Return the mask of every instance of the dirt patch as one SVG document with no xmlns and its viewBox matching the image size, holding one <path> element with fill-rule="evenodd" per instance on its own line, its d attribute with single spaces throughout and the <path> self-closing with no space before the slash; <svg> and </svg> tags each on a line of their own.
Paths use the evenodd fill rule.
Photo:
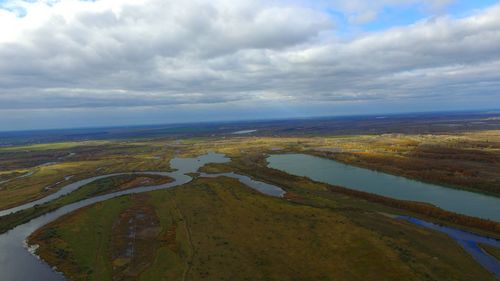
<svg viewBox="0 0 500 281">
<path fill-rule="evenodd" d="M 136 194 L 132 196 L 132 205 L 120 214 L 118 219 L 114 224 L 112 230 L 111 251 L 113 270 L 113 280 L 135 280 L 153 261 L 155 252 L 159 242 L 157 238 L 161 230 L 158 217 L 154 209 L 148 203 L 149 196 L 145 194 Z"/>
</svg>

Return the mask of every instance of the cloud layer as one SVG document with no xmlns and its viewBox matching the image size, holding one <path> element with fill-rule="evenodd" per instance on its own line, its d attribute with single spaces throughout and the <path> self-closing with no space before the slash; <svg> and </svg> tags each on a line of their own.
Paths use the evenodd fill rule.
<svg viewBox="0 0 500 281">
<path fill-rule="evenodd" d="M 364 22 L 376 18 L 378 11 L 388 5 L 421 5 L 422 9 L 441 10 L 451 2 L 447 0 L 423 1 L 319 1 L 314 5 L 299 1 L 213 0 L 209 1 L 137 0 L 118 1 L 108 0 L 91 1 L 64 0 L 60 1 L 10 1 L 11 10 L 0 9 L 0 111 L 113 107 L 118 108 L 223 104 L 255 106 L 265 103 L 299 104 L 308 103 L 333 103 L 413 99 L 417 100 L 490 98 L 499 102 L 500 76 L 500 4 L 462 18 L 438 15 L 409 26 L 397 27 L 374 33 L 364 33 L 347 40 L 335 35 L 335 17 L 327 11 L 332 8 L 342 11 L 355 22 Z M 19 9 L 25 11 L 23 17 L 19 17 Z"/>
</svg>

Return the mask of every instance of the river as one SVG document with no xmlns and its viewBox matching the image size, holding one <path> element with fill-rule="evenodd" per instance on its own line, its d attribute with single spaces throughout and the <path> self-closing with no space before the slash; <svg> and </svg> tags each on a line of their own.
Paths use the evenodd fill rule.
<svg viewBox="0 0 500 281">
<path fill-rule="evenodd" d="M 157 174 L 172 177 L 174 181 L 166 184 L 155 186 L 139 187 L 99 196 L 87 199 L 71 204 L 67 205 L 56 210 L 36 218 L 5 233 L 0 235 L 0 279 L 7 281 L 30 281 L 43 280 L 60 281 L 65 280 L 64 276 L 60 273 L 56 271 L 29 251 L 25 241 L 28 236 L 37 229 L 53 221 L 62 216 L 80 208 L 116 197 L 128 194 L 144 192 L 170 188 L 190 182 L 192 178 L 185 174 L 197 172 L 199 168 L 208 163 L 224 163 L 230 161 L 223 154 L 209 153 L 195 158 L 175 158 L 171 160 L 170 165 L 174 172 L 145 172 L 148 174 Z M 52 194 L 49 198 L 45 198 L 14 208 L 3 211 L 1 216 L 17 211 L 31 207 L 37 204 L 44 203 L 69 193 L 84 185 L 101 178 L 113 176 L 118 174 L 110 174 L 86 179 L 66 186 L 56 193 Z M 202 176 L 207 176 L 212 177 L 223 176 L 235 178 L 247 185 L 263 193 L 274 196 L 281 196 L 285 193 L 281 188 L 264 183 L 252 180 L 251 178 L 233 173 L 225 173 L 223 174 L 202 174 Z"/>
<path fill-rule="evenodd" d="M 190 182 L 192 178 L 186 174 L 197 172 L 199 168 L 209 163 L 224 163 L 230 160 L 222 154 L 209 153 L 195 158 L 175 158 L 170 161 L 170 165 L 174 172 L 143 172 L 147 174 L 155 174 L 172 177 L 174 181 L 166 184 L 155 186 L 139 187 L 86 199 L 60 208 L 52 212 L 45 214 L 0 235 L 0 276 L 2 281 L 28 281 L 43 280 L 60 281 L 65 280 L 64 276 L 52 268 L 29 251 L 25 241 L 32 232 L 64 215 L 83 207 L 99 202 L 123 195 L 170 188 Z M 394 198 L 410 200 L 416 200 L 408 197 L 416 192 L 415 188 L 422 188 L 421 193 L 442 194 L 448 192 L 463 192 L 480 198 L 487 197 L 483 204 L 491 204 L 489 196 L 421 183 L 402 178 L 375 172 L 346 165 L 330 160 L 302 154 L 285 154 L 283 155 L 274 155 L 268 158 L 269 166 L 295 175 L 308 176 L 315 180 L 388 196 L 393 194 Z M 403 219 L 413 223 L 447 233 L 455 239 L 480 263 L 495 274 L 494 270 L 498 270 L 498 261 L 485 257 L 486 253 L 477 250 L 471 243 L 489 241 L 497 246 L 491 239 L 475 235 L 467 236 L 461 232 L 459 236 L 452 228 L 443 229 L 423 221 L 415 221 L 407 217 Z M 86 179 L 67 185 L 57 192 L 42 199 L 0 212 L 0 217 L 17 211 L 48 202 L 73 191 L 86 184 L 102 178 L 123 174 L 136 174 L 134 173 L 121 173 L 98 176 Z M 200 173 L 204 177 L 214 177 L 223 176 L 235 178 L 252 188 L 260 192 L 271 196 L 282 197 L 285 191 L 279 187 L 254 180 L 250 177 L 233 173 L 211 174 Z M 483 216 L 488 216 L 499 219 L 490 212 L 483 211 Z M 473 199 L 473 205 L 478 204 L 477 198 Z M 410 191 L 405 192 L 400 190 L 409 187 Z M 438 188 L 438 191 L 429 190 L 425 188 Z M 482 208 L 472 208 L 476 213 Z M 465 247 L 463 243 L 469 243 L 470 247 Z M 418 198 L 430 198 L 428 195 Z M 457 198 L 456 194 L 450 198 Z"/>
<path fill-rule="evenodd" d="M 276 169 L 297 176 L 304 176 L 316 181 L 380 195 L 397 199 L 423 202 L 432 204 L 449 211 L 496 221 L 500 221 L 500 198 L 492 196 L 425 183 L 401 177 L 356 167 L 320 157 L 303 154 L 278 154 L 267 157 L 268 167 Z M 500 241 L 452 228 L 438 225 L 411 217 L 402 216 L 397 218 L 426 228 L 445 233 L 452 238 L 480 264 L 500 280 L 500 262 L 480 248 L 480 244 L 489 245 L 500 249 Z"/>
</svg>

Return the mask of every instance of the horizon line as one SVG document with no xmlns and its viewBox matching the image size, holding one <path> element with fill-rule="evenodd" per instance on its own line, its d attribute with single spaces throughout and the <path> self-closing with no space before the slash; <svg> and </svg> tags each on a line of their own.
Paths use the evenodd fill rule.
<svg viewBox="0 0 500 281">
<path fill-rule="evenodd" d="M 0 133 L 12 133 L 54 131 L 88 130 L 107 129 L 114 129 L 135 128 L 159 126 L 179 126 L 186 125 L 209 124 L 217 124 L 247 122 L 285 121 L 290 120 L 317 119 L 327 118 L 348 117 L 365 117 L 385 115 L 390 116 L 422 114 L 457 113 L 471 113 L 494 114 L 500 113 L 500 109 L 494 108 L 490 109 L 454 110 L 449 110 L 437 111 L 433 110 L 429 111 L 401 112 L 378 113 L 360 114 L 349 114 L 327 115 L 307 116 L 283 117 L 278 118 L 248 119 L 218 120 L 191 122 L 156 123 L 148 123 L 132 125 L 120 125 L 77 127 L 44 128 L 40 129 L 31 129 L 9 130 L 0 130 Z"/>
</svg>

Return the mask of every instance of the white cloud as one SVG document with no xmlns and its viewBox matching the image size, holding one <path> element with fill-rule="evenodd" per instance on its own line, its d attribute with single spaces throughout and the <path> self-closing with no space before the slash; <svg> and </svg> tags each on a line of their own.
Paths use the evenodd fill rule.
<svg viewBox="0 0 500 281">
<path fill-rule="evenodd" d="M 53 3 L 39 1 L 34 3 L 18 2 L 28 12 L 24 18 L 0 9 L 0 25 L 5 26 L 0 33 L 0 109 L 128 107 L 221 103 L 257 105 L 266 101 L 294 103 L 422 98 L 437 96 L 491 95 L 498 93 L 500 77 L 500 5 L 495 6 L 463 19 L 441 16 L 412 25 L 364 35 L 348 41 L 340 40 L 331 34 L 334 27 L 331 17 L 322 10 L 300 2 L 268 1 L 238 1 L 220 0 L 210 1 L 136 0 L 120 1 L 102 0 L 94 2 L 65 0 Z M 440 9 L 451 1 L 358 1 L 327 1 L 322 4 L 335 5 L 363 21 L 373 18 L 381 6 L 420 3 L 428 8 Z"/>
</svg>

